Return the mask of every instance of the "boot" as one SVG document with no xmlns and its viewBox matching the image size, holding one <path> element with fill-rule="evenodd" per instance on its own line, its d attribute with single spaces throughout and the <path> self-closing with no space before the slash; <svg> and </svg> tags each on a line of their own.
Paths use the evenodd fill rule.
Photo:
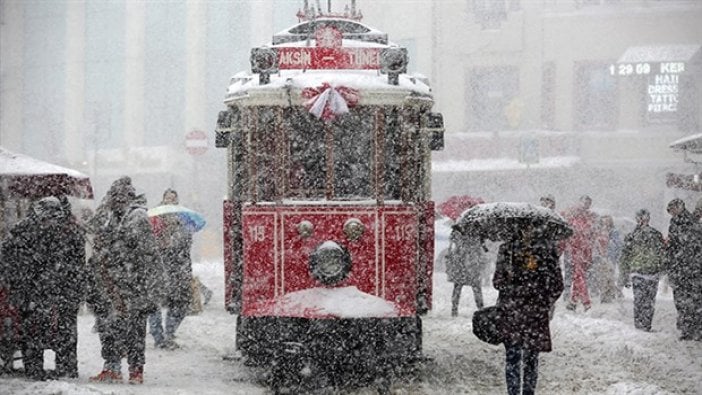
<svg viewBox="0 0 702 395">
<path fill-rule="evenodd" d="M 143 374 L 143 367 L 139 367 L 131 368 L 130 366 L 129 380 L 129 384 L 143 384 L 144 379 Z"/>
<path fill-rule="evenodd" d="M 121 372 L 117 372 L 109 369 L 104 369 L 97 375 L 89 378 L 89 380 L 93 382 L 114 383 L 122 382 L 122 377 Z"/>
</svg>

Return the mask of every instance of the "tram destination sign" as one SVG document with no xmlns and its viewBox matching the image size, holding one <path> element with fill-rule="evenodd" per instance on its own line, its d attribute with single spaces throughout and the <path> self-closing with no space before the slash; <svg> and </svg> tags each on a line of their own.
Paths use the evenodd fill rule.
<svg viewBox="0 0 702 395">
<path fill-rule="evenodd" d="M 287 69 L 355 69 L 374 70 L 381 69 L 381 48 L 353 47 L 281 47 L 276 48 L 278 56 L 278 65 L 280 70 Z"/>
<path fill-rule="evenodd" d="M 648 78 L 646 94 L 646 109 L 648 113 L 672 113 L 677 112 L 678 108 L 680 89 L 680 77 L 685 71 L 687 65 L 683 62 L 667 62 L 653 63 L 644 62 L 640 63 L 622 63 L 610 65 L 610 74 L 617 76 L 644 76 Z"/>
</svg>

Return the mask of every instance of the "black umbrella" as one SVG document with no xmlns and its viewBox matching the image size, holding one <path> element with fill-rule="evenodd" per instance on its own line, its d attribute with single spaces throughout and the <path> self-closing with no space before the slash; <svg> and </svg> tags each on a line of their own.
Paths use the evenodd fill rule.
<svg viewBox="0 0 702 395">
<path fill-rule="evenodd" d="M 527 227 L 533 227 L 537 237 L 542 237 L 551 240 L 560 240 L 570 237 L 573 233 L 572 228 L 560 215 L 551 209 L 526 203 L 504 202 L 495 202 L 476 205 L 463 213 L 456 222 L 453 228 L 465 235 L 471 234 L 486 239 L 495 241 L 508 240 L 517 236 L 519 231 Z"/>
</svg>

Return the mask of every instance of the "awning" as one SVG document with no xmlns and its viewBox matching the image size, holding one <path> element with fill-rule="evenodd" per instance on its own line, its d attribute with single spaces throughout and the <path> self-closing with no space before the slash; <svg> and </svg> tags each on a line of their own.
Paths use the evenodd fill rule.
<svg viewBox="0 0 702 395">
<path fill-rule="evenodd" d="M 642 46 L 635 46 L 627 48 L 623 55 L 619 58 L 618 63 L 673 62 L 690 62 L 695 58 L 700 56 L 700 44 L 676 44 L 674 45 Z"/>
<path fill-rule="evenodd" d="M 93 199 L 92 185 L 88 176 L 75 170 L 48 163 L 28 156 L 12 152 L 0 147 L 0 196 L 4 199 L 11 197 L 21 197 L 33 199 L 55 195 L 68 195 L 83 199 Z"/>
<path fill-rule="evenodd" d="M 669 147 L 676 150 L 681 150 L 689 152 L 689 153 L 702 154 L 702 133 L 698 133 L 696 134 L 690 135 L 683 138 L 677 140 L 669 144 Z"/>
</svg>

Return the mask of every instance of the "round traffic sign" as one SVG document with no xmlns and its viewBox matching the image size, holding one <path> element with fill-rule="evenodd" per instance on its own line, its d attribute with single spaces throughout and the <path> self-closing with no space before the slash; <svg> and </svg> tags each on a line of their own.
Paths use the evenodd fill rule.
<svg viewBox="0 0 702 395">
<path fill-rule="evenodd" d="M 198 130 L 192 130 L 186 134 L 185 139 L 185 144 L 187 152 L 192 155 L 200 155 L 204 154 L 207 150 L 208 146 L 207 135 L 204 131 Z"/>
</svg>

